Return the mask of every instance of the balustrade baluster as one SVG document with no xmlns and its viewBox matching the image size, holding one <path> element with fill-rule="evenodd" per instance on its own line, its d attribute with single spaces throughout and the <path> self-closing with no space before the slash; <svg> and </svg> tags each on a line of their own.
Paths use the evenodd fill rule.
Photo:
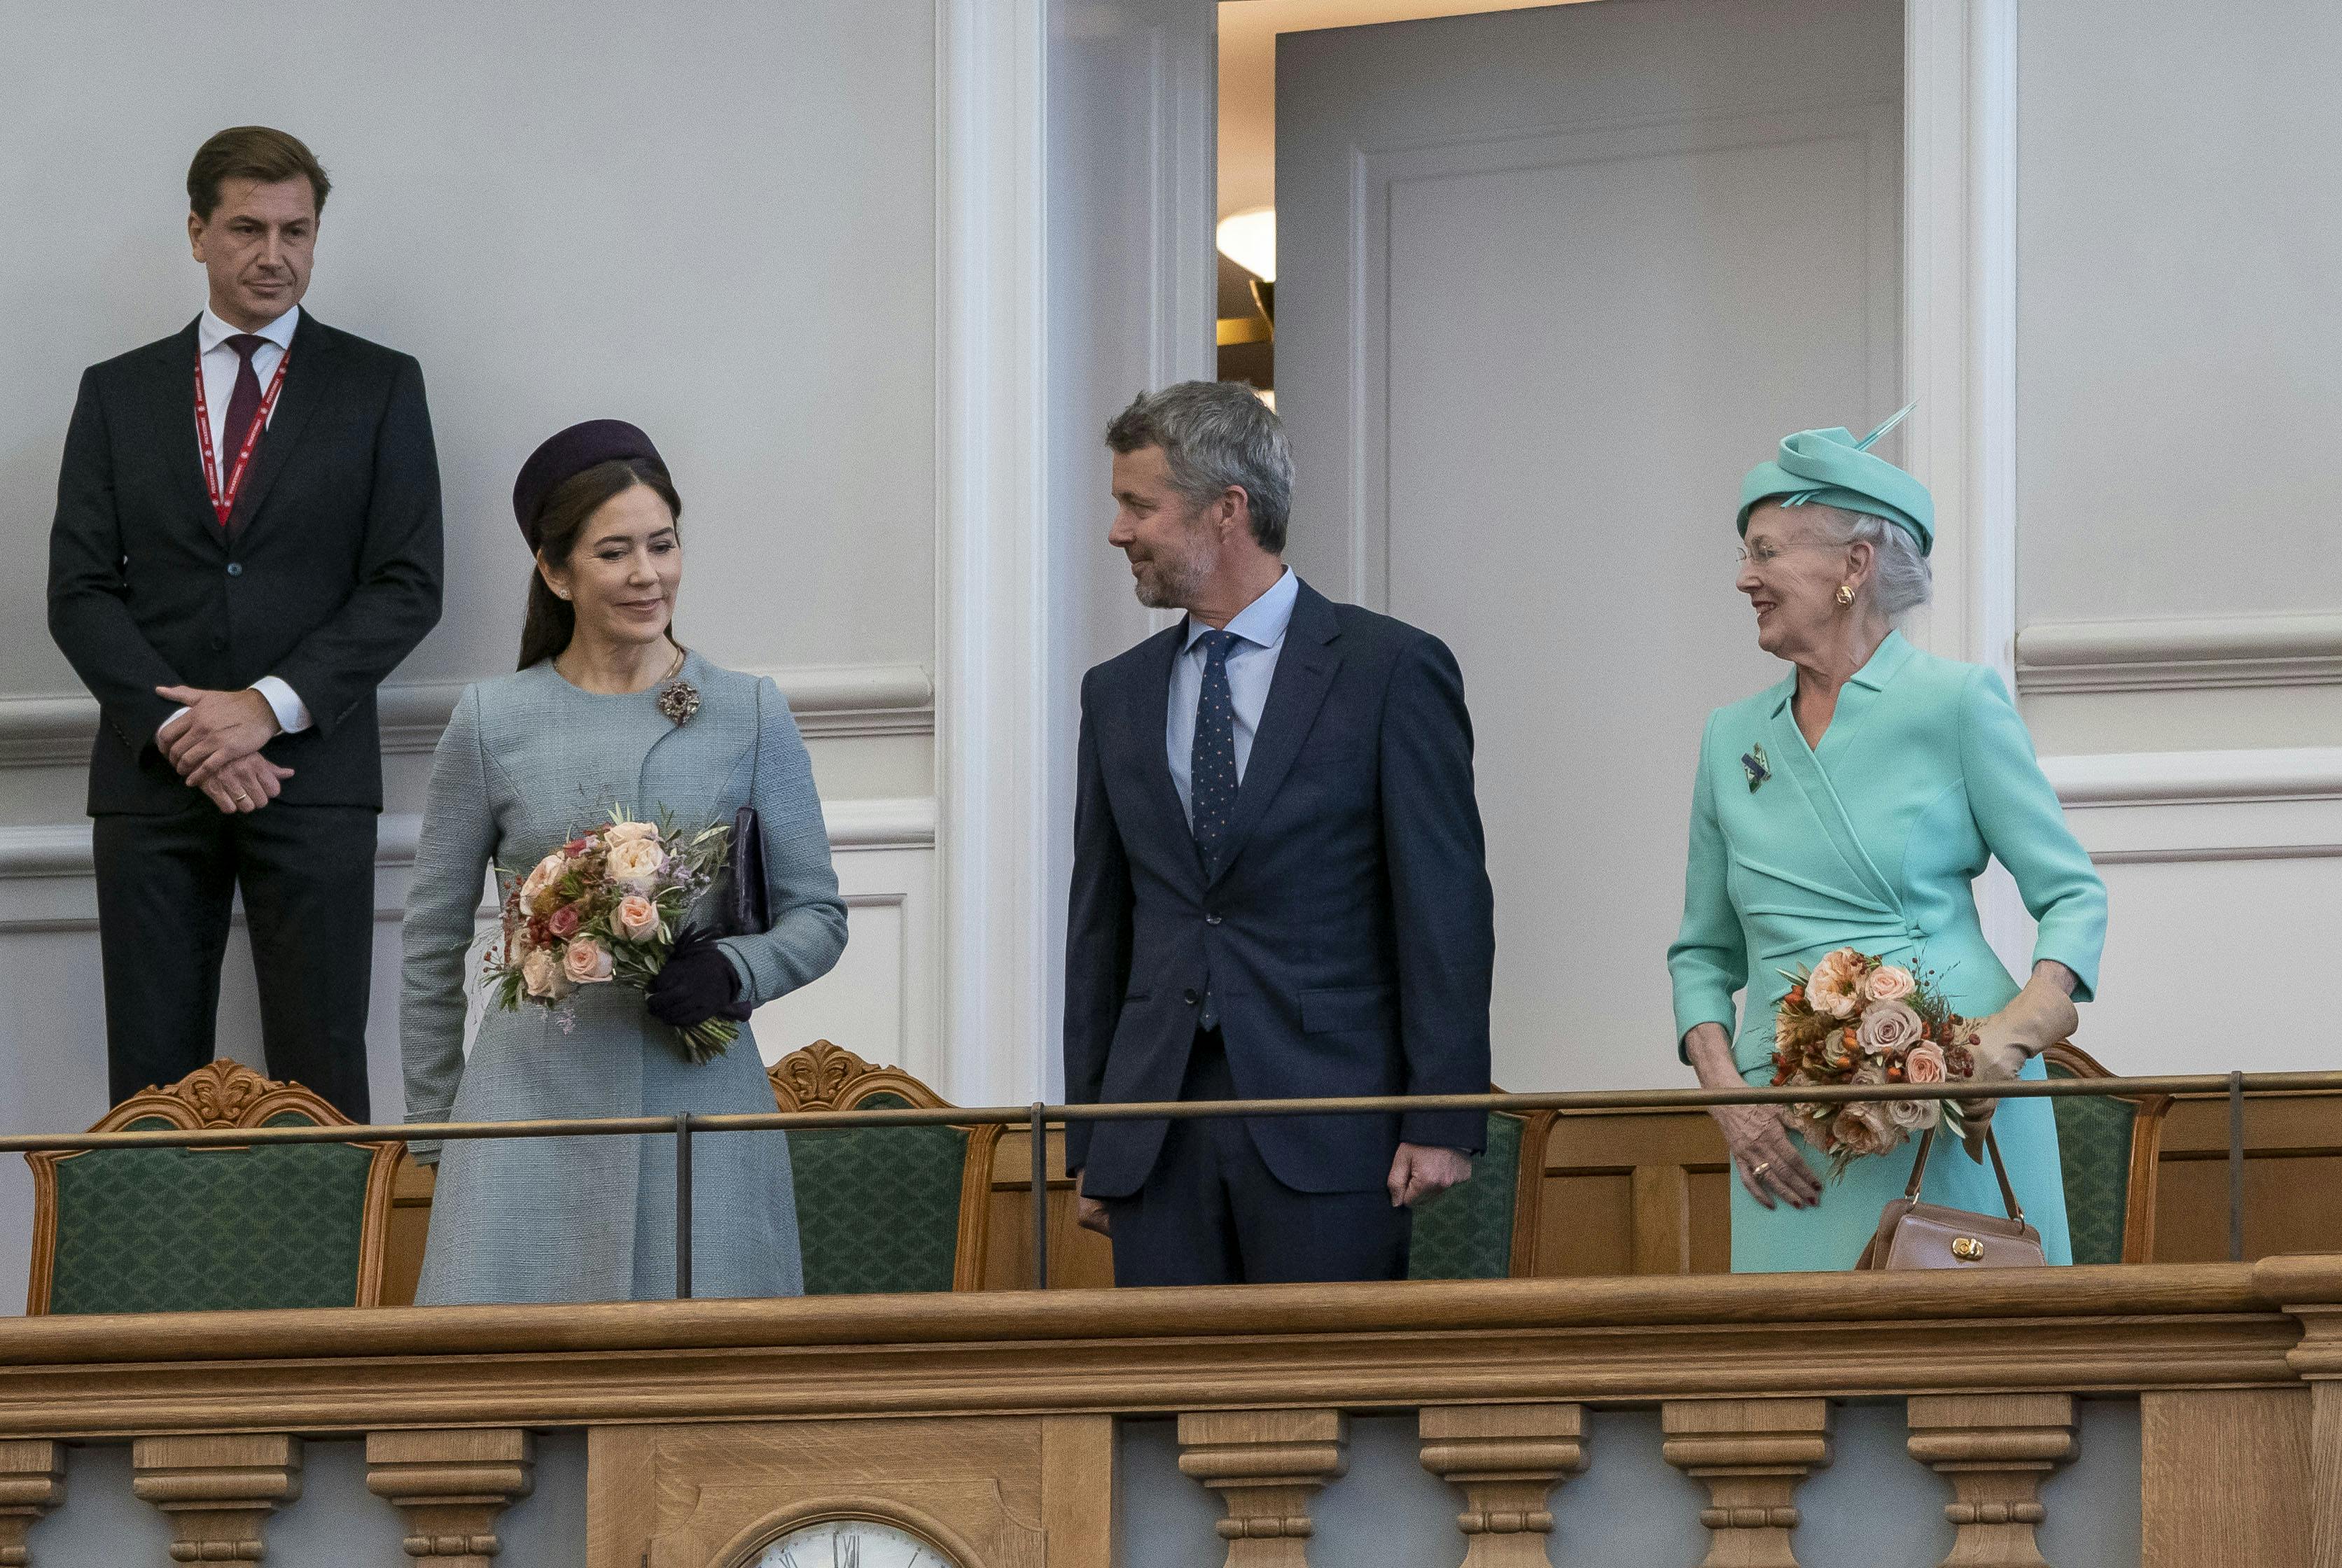
<svg viewBox="0 0 2342 1568">
<path fill-rule="evenodd" d="M 1346 1471 L 1346 1418 L 1338 1412 L 1325 1410 L 1188 1412 L 1179 1416 L 1180 1470 L 1219 1494 L 1229 1513 L 1216 1529 L 1229 1543 L 1226 1568 L 1306 1568 L 1306 1541 L 1315 1529 L 1308 1511 L 1313 1493 Z"/>
<path fill-rule="evenodd" d="M 2077 1447 L 2074 1400 L 2067 1394 L 1919 1396 L 1907 1401 L 1908 1453 L 1953 1482 L 1957 1499 L 1945 1509 L 1957 1532 L 1954 1548 L 1941 1568 L 2048 1568 L 2036 1543 L 2036 1529 L 2045 1516 L 2038 1488 L 2052 1470 L 2074 1458 Z"/>
<path fill-rule="evenodd" d="M 1554 1485 L 1586 1468 L 1583 1407 L 1568 1404 L 1444 1406 L 1426 1407 L 1418 1414 L 1422 1466 L 1465 1492 L 1468 1507 L 1458 1515 L 1458 1525 L 1468 1540 L 1462 1568 L 1550 1568 L 1546 1540 L 1556 1523 L 1546 1502 Z"/>
<path fill-rule="evenodd" d="M 34 1523 L 62 1501 L 64 1490 L 63 1444 L 50 1440 L 0 1440 L 0 1568 L 23 1568 L 30 1562 L 25 1536 Z"/>
<path fill-rule="evenodd" d="M 510 1503 L 529 1493 L 533 1485 L 534 1443 L 529 1433 L 516 1429 L 380 1432 L 369 1434 L 366 1444 L 368 1490 L 397 1505 L 407 1523 L 406 1554 L 426 1568 L 488 1568 L 501 1547 L 496 1533 L 497 1518 Z"/>
<path fill-rule="evenodd" d="M 1672 1400 L 1662 1406 L 1665 1459 L 1708 1486 L 1712 1501 L 1700 1520 L 1714 1534 L 1702 1568 L 1799 1568 L 1789 1538 L 1800 1517 L 1793 1500 L 1796 1489 L 1813 1470 L 1827 1465 L 1831 1457 L 1828 1403 L 1819 1399 Z"/>
<path fill-rule="evenodd" d="M 133 1443 L 134 1493 L 166 1514 L 174 1531 L 171 1556 L 174 1562 L 258 1562 L 265 1558 L 263 1530 L 267 1516 L 281 1505 L 297 1499 L 301 1492 L 303 1452 L 300 1439 L 284 1434 L 220 1434 L 140 1438 Z"/>
</svg>

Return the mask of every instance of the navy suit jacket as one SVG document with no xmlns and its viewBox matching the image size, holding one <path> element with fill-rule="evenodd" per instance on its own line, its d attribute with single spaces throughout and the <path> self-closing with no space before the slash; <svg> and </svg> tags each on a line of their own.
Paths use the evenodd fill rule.
<svg viewBox="0 0 2342 1568">
<path fill-rule="evenodd" d="M 1066 1091 L 1074 1104 L 1178 1099 L 1206 988 L 1213 993 L 1236 1091 L 1246 1098 L 1486 1092 L 1489 1083 L 1489 1000 L 1494 946 L 1492 897 L 1473 784 L 1471 734 L 1457 664 L 1438 639 L 1391 618 L 1327 600 L 1303 583 L 1245 773 L 1218 876 L 1208 878 L 1167 768 L 1166 735 L 1170 672 L 1184 630 L 1174 626 L 1088 673 L 1083 685 L 1065 1024 Z M 1381 1189 L 1399 1140 L 1479 1151 L 1486 1117 L 1474 1113 L 1250 1119 L 1246 1125 L 1266 1165 L 1285 1185 L 1311 1193 Z M 1094 1198 L 1136 1193 L 1156 1161 L 1167 1124 L 1156 1121 L 1071 1124 L 1066 1156 Z"/>
<path fill-rule="evenodd" d="M 269 741 L 262 754 L 295 773 L 283 786 L 282 804 L 381 808 L 382 790 L 375 689 L 436 623 L 441 607 L 441 503 L 436 458 L 420 370 L 415 359 L 326 325 L 305 311 L 296 326 L 278 408 L 257 444 L 236 507 L 237 530 L 222 530 L 206 494 L 194 418 L 197 325 L 86 371 L 66 438 L 50 548 L 49 622 L 54 638 L 102 706 L 88 777 L 90 814 L 165 814 L 204 804 L 159 752 L 155 734 L 179 704 L 155 694 L 163 684 L 234 691 L 273 673 L 285 681 L 310 709 L 313 727 Z"/>
</svg>

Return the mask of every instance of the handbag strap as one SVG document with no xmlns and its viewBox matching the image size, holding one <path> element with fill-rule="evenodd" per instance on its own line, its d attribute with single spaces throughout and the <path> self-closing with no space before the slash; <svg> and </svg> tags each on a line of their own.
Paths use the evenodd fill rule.
<svg viewBox="0 0 2342 1568">
<path fill-rule="evenodd" d="M 2023 1211 L 2005 1166 L 1994 1129 L 1987 1128 L 1985 1144 L 2001 1192 L 2007 1214 L 2015 1223 L 2026 1223 Z M 1923 1136 L 1905 1196 L 1907 1200 L 1917 1201 L 1937 1130 L 1931 1126 Z"/>
</svg>

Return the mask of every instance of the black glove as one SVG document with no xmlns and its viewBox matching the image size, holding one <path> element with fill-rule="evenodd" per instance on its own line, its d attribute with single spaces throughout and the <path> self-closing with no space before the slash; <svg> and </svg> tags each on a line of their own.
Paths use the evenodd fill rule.
<svg viewBox="0 0 2342 1568">
<path fill-rule="evenodd" d="M 739 997 L 740 983 L 731 963 L 714 937 L 696 932 L 683 934 L 647 990 L 647 1008 L 654 1016 L 671 1026 L 683 1030 L 718 1016 L 745 1023 L 753 1009 Z"/>
</svg>

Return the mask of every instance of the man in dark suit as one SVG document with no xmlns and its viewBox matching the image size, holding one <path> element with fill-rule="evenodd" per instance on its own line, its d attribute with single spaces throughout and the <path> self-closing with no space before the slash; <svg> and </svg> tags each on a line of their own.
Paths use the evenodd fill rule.
<svg viewBox="0 0 2342 1568">
<path fill-rule="evenodd" d="M 1089 672 L 1083 684 L 1065 1024 L 1067 1097 L 1075 1103 L 1476 1093 L 1488 1089 L 1492 901 L 1473 785 L 1469 722 L 1456 660 L 1436 638 L 1393 619 L 1323 598 L 1282 564 L 1292 464 L 1276 416 L 1241 385 L 1190 382 L 1138 399 L 1108 425 L 1117 514 L 1108 540 L 1127 554 L 1142 603 L 1187 612 L 1183 622 Z M 1112 1236 L 1118 1284 L 1399 1278 L 1406 1274 L 1412 1205 L 1466 1178 L 1486 1134 L 1482 1113 L 1072 1124 L 1066 1162 L 1079 1174 L 1082 1222 Z"/>
<path fill-rule="evenodd" d="M 375 822 L 382 802 L 375 688 L 437 621 L 441 586 L 441 511 L 435 451 L 416 361 L 328 326 L 300 312 L 328 180 L 308 148 L 285 133 L 250 125 L 222 132 L 199 149 L 188 174 L 190 246 L 208 274 L 209 307 L 183 331 L 87 370 L 68 431 L 51 542 L 48 613 L 52 635 L 101 704 L 89 779 L 114 1101 L 175 1079 L 212 1058 L 220 969 L 235 892 L 242 890 L 257 974 L 270 1074 L 303 1083 L 361 1122 L 369 1115 L 365 1039 L 372 954 Z"/>
</svg>

